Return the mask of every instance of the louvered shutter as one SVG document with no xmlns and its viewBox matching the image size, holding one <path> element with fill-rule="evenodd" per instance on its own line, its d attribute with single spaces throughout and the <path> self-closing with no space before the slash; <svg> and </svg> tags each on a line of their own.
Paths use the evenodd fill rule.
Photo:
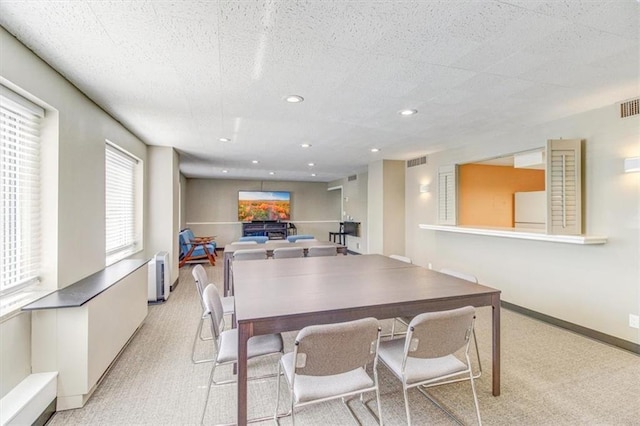
<svg viewBox="0 0 640 426">
<path fill-rule="evenodd" d="M 582 233 L 581 180 L 581 139 L 573 140 L 547 140 L 546 168 L 547 220 L 547 233 L 559 235 L 578 235 Z"/>
<path fill-rule="evenodd" d="M 44 110 L 5 87 L 0 85 L 0 293 L 10 288 L 14 289 L 37 281 L 40 270 L 40 243 L 41 239 L 40 226 L 40 135 L 41 120 L 44 116 Z"/>
<path fill-rule="evenodd" d="M 438 223 L 444 225 L 457 225 L 457 165 L 449 165 L 447 166 L 440 166 L 438 174 Z"/>
</svg>

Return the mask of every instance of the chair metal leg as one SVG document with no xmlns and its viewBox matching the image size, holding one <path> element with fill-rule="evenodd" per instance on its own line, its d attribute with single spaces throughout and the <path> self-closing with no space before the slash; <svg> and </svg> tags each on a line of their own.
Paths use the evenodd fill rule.
<svg viewBox="0 0 640 426">
<path fill-rule="evenodd" d="M 192 347 L 192 353 L 191 357 L 192 363 L 197 364 L 205 363 L 214 361 L 214 359 L 208 359 L 196 360 L 195 357 L 196 345 L 199 340 L 212 340 L 212 338 L 203 338 L 201 334 L 202 332 L 203 325 L 205 318 L 201 316 L 198 326 L 194 339 Z"/>
<path fill-rule="evenodd" d="M 408 394 L 406 385 L 403 382 L 403 390 L 405 403 L 405 407 L 407 420 L 407 426 L 411 426 L 411 418 L 409 404 Z"/>
<path fill-rule="evenodd" d="M 214 377 L 216 364 L 215 361 L 212 366 L 212 367 L 209 379 L 207 386 L 207 390 L 205 402 L 202 414 L 201 421 L 201 425 L 203 425 L 210 395 L 210 393 Z"/>
</svg>

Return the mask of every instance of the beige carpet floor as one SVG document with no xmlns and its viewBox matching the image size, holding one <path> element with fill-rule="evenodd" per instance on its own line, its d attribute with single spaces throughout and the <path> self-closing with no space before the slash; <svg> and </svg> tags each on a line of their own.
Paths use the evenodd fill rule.
<svg viewBox="0 0 640 426">
<path fill-rule="evenodd" d="M 480 308 L 476 325 L 484 373 L 476 382 L 483 423 L 487 425 L 640 425 L 640 357 L 632 353 L 600 343 L 507 310 L 502 309 L 502 395 L 494 398 L 491 393 L 491 323 L 490 308 Z M 143 325 L 106 375 L 93 395 L 83 408 L 55 413 L 49 425 L 198 425 L 204 404 L 210 364 L 193 364 L 190 358 L 192 341 L 201 311 L 197 293 L 191 273 L 191 266 L 187 265 L 180 270 L 179 284 L 166 303 L 149 306 L 149 314 Z M 381 364 L 379 368 L 383 418 L 386 425 L 405 425 L 406 421 L 400 383 Z M 476 424 L 470 383 L 464 382 L 435 389 L 431 392 L 465 424 Z M 296 416 L 296 423 L 303 425 L 331 425 L 354 424 L 341 402 L 330 402 L 301 409 Z M 212 388 L 205 424 L 229 423 L 235 420 L 235 384 Z M 275 407 L 275 379 L 249 382 L 249 417 L 271 416 Z M 414 425 L 449 425 L 456 423 L 413 389 L 409 395 Z M 250 375 L 257 370 L 275 370 L 276 357 L 250 364 Z M 222 261 L 215 267 L 206 266 L 209 278 L 219 285 L 222 281 Z M 376 424 L 356 400 L 352 404 L 363 425 Z M 211 356 L 211 342 L 199 342 L 198 357 Z M 286 333 L 285 350 L 290 351 L 296 333 Z M 218 378 L 231 377 L 231 367 L 220 367 Z M 292 424 L 289 417 L 279 422 L 284 425 Z M 389 329 L 390 320 L 382 323 Z M 289 395 L 284 391 L 282 401 Z M 375 400 L 369 403 L 375 408 Z"/>
</svg>

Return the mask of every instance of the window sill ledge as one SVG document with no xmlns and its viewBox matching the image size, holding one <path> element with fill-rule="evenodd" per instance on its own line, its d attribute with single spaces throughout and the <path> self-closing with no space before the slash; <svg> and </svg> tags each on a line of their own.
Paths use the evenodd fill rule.
<svg viewBox="0 0 640 426">
<path fill-rule="evenodd" d="M 19 291 L 0 297 L 0 323 L 4 322 L 15 316 L 20 315 L 22 307 L 23 307 L 48 295 L 54 292 L 56 289 L 47 289 L 33 286 L 35 287 L 27 287 Z"/>
<path fill-rule="evenodd" d="M 520 239 L 572 244 L 583 245 L 591 245 L 606 244 L 608 241 L 608 237 L 602 236 L 574 235 L 553 235 L 545 234 L 544 231 L 536 231 L 530 230 L 524 231 L 512 228 L 493 228 L 471 227 L 443 225 L 419 224 L 420 229 L 432 230 L 448 232 L 468 234 Z"/>
</svg>

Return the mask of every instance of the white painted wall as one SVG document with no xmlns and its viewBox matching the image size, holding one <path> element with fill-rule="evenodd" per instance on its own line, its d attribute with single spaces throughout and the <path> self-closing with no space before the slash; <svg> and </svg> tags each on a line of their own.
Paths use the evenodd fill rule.
<svg viewBox="0 0 640 426">
<path fill-rule="evenodd" d="M 104 151 L 105 139 L 112 141 L 146 162 L 147 158 L 146 145 L 91 101 L 59 74 L 0 27 L 0 78 L 3 84 L 19 91 L 47 109 L 47 130 L 42 134 L 43 190 L 43 263 L 42 285 L 49 288 L 63 288 L 105 267 Z M 0 346 L 0 375 L 2 396 L 25 377 L 31 366 L 30 314 L 23 314 L 0 324 L 0 336 L 12 335 L 12 344 Z"/>
<path fill-rule="evenodd" d="M 640 155 L 640 117 L 619 119 L 617 105 L 610 105 L 603 108 L 508 134 L 474 135 L 473 145 L 463 149 L 429 155 L 428 165 L 406 169 L 406 239 L 407 255 L 420 265 L 431 263 L 435 269 L 447 267 L 476 275 L 481 283 L 500 289 L 503 300 L 635 343 L 640 343 L 640 331 L 628 327 L 628 314 L 640 314 L 640 173 L 624 174 L 623 158 Z M 584 173 L 585 230 L 587 234 L 609 236 L 609 242 L 601 246 L 584 246 L 458 234 L 418 229 L 419 223 L 436 224 L 436 191 L 428 194 L 419 194 L 418 185 L 428 183 L 434 188 L 438 166 L 478 160 L 544 146 L 546 140 L 554 138 L 585 138 Z"/>
<path fill-rule="evenodd" d="M 179 226 L 179 213 L 180 207 L 178 197 L 180 175 L 179 170 L 179 160 L 178 155 L 174 149 L 170 147 L 148 146 L 149 208 L 146 216 L 148 225 L 147 242 L 145 246 L 146 252 L 152 255 L 160 251 L 165 251 L 169 253 L 171 274 L 170 281 L 172 285 L 178 278 L 179 272 L 178 268 L 179 250 L 178 236 Z"/>
<path fill-rule="evenodd" d="M 277 181 L 229 180 L 219 179 L 187 179 L 186 184 L 185 204 L 186 224 L 198 235 L 215 235 L 218 247 L 222 247 L 242 236 L 242 227 L 238 219 L 238 190 L 291 191 L 291 220 L 298 229 L 298 234 L 310 234 L 321 240 L 327 241 L 329 231 L 337 231 L 339 227 L 340 201 L 339 196 L 333 191 L 328 191 L 325 183 Z"/>
</svg>

